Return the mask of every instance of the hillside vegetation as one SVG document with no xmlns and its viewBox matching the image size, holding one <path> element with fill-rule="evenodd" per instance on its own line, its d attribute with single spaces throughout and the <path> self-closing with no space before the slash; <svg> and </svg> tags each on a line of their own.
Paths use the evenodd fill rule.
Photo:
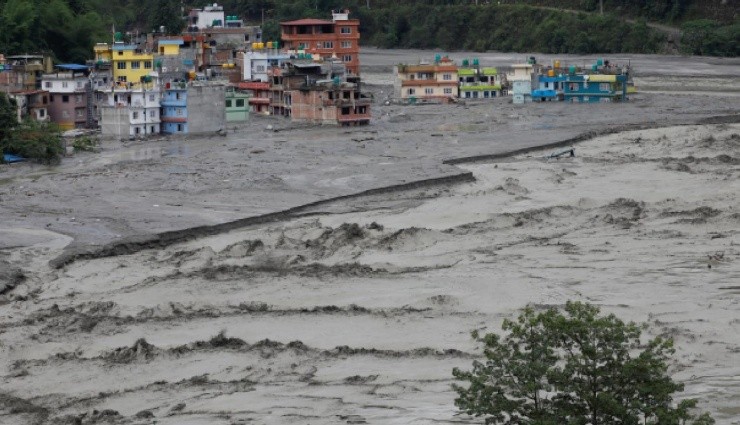
<svg viewBox="0 0 740 425">
<path fill-rule="evenodd" d="M 653 23 L 671 24 L 682 29 L 681 46 L 683 53 L 705 55 L 736 56 L 740 53 L 740 24 L 737 19 L 737 2 L 721 0 L 603 0 L 604 15 L 599 14 L 599 0 L 403 0 L 250 0 L 222 0 L 227 14 L 237 14 L 256 24 L 264 23 L 265 39 L 278 39 L 280 21 L 305 17 L 329 18 L 329 10 L 350 8 L 353 17 L 361 19 L 362 44 L 387 48 L 441 48 L 449 50 L 490 50 L 559 53 L 657 53 L 663 50 L 667 34 Z M 51 52 L 58 61 L 81 62 L 91 57 L 94 42 L 110 40 L 112 31 L 150 32 L 163 27 L 166 33 L 177 33 L 183 25 L 180 0 L 0 0 L 0 53 L 9 54 Z M 214 1 L 185 1 L 185 8 L 201 6 Z"/>
</svg>

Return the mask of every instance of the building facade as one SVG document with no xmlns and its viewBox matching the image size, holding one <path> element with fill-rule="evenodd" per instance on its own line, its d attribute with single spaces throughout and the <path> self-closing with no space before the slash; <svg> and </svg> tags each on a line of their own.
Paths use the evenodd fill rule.
<svg viewBox="0 0 740 425">
<path fill-rule="evenodd" d="M 163 133 L 172 134 L 200 134 L 217 132 L 225 129 L 226 120 L 225 97 L 226 87 L 222 84 L 218 84 L 195 82 L 178 82 L 165 85 L 164 94 L 161 102 L 162 110 L 161 120 Z"/>
<path fill-rule="evenodd" d="M 30 91 L 22 91 L 10 92 L 8 95 L 16 101 L 18 122 L 29 119 L 39 122 L 50 122 L 50 117 L 48 112 L 49 100 L 49 92 L 42 90 L 34 90 Z"/>
<path fill-rule="evenodd" d="M 78 128 L 91 128 L 96 126 L 96 120 L 94 114 L 94 100 L 93 87 L 89 77 L 90 73 L 88 67 L 84 65 L 67 64 L 57 66 L 57 72 L 52 74 L 43 74 L 42 79 L 42 88 L 49 92 L 49 100 L 48 111 L 52 122 L 58 124 L 61 129 L 66 130 Z"/>
<path fill-rule="evenodd" d="M 458 77 L 458 66 L 447 57 L 443 58 L 438 57 L 433 64 L 399 65 L 394 68 L 395 78 L 394 88 L 396 97 L 400 98 L 412 103 L 420 100 L 427 101 L 439 101 L 444 102 L 451 101 L 459 96 Z"/>
<path fill-rule="evenodd" d="M 283 22 L 281 24 L 281 37 L 286 49 L 311 54 L 324 59 L 336 58 L 345 63 L 349 74 L 360 75 L 359 41 L 360 37 L 359 26 L 360 22 L 356 19 L 349 19 L 349 10 L 340 13 L 332 12 L 333 20 L 305 19 Z"/>
<path fill-rule="evenodd" d="M 482 99 L 493 98 L 502 96 L 505 83 L 505 77 L 501 74 L 499 74 L 497 68 L 487 67 L 480 67 L 475 61 L 472 67 L 462 67 L 458 69 L 459 87 L 459 97 L 462 99 Z"/>
<path fill-rule="evenodd" d="M 535 87 L 533 86 L 534 80 L 534 65 L 530 63 L 524 63 L 522 64 L 514 64 L 512 67 L 512 73 L 507 78 L 511 85 L 513 100 L 513 104 L 522 104 L 532 102 L 532 91 Z"/>
<path fill-rule="evenodd" d="M 248 120 L 250 108 L 249 101 L 250 97 L 248 93 L 231 88 L 226 90 L 225 97 L 226 122 L 243 122 Z"/>
<path fill-rule="evenodd" d="M 153 78 L 148 81 L 137 83 L 117 83 L 102 93 L 104 98 L 98 107 L 100 114 L 101 135 L 122 139 L 142 138 L 160 133 L 160 91 L 158 81 Z"/>
</svg>

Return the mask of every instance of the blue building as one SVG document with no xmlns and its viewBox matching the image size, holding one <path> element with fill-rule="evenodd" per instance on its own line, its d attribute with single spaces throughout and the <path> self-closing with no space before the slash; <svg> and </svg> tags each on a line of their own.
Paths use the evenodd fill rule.
<svg viewBox="0 0 740 425">
<path fill-rule="evenodd" d="M 165 90 L 161 102 L 161 120 L 162 132 L 170 134 L 183 133 L 188 133 L 188 121 L 187 98 L 188 92 L 186 83 L 169 83 Z"/>
<path fill-rule="evenodd" d="M 537 77 L 537 88 L 532 91 L 532 100 L 537 101 L 550 101 L 559 100 L 569 102 L 589 103 L 608 102 L 618 102 L 627 100 L 627 82 L 628 76 L 624 74 L 617 75 L 607 74 L 567 74 L 553 75 L 551 72 L 549 76 L 542 75 Z"/>
<path fill-rule="evenodd" d="M 161 101 L 161 118 L 162 132 L 170 134 L 199 134 L 216 132 L 225 129 L 226 122 L 225 99 L 225 88 L 223 84 L 204 82 L 172 82 L 166 84 L 163 97 Z"/>
</svg>

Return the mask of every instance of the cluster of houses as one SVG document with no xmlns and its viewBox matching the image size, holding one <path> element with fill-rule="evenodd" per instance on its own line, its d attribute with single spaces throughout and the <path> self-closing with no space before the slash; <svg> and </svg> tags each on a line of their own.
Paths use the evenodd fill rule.
<svg viewBox="0 0 740 425">
<path fill-rule="evenodd" d="M 549 66 L 538 64 L 533 56 L 526 63 L 516 64 L 505 70 L 488 67 L 481 67 L 478 59 L 469 60 L 463 59 L 461 67 L 448 58 L 437 55 L 432 63 L 400 64 L 395 67 L 395 96 L 406 103 L 429 102 L 453 102 L 459 99 L 489 99 L 511 95 L 515 104 L 550 101 L 583 102 L 617 102 L 627 100 L 630 67 L 616 65 L 599 59 L 590 67 L 567 66 L 556 60 Z"/>
<path fill-rule="evenodd" d="M 281 41 L 263 41 L 260 26 L 246 26 L 238 17 L 225 15 L 222 6 L 214 4 L 188 12 L 186 31 L 180 36 L 114 34 L 112 43 L 100 43 L 94 46 L 94 59 L 85 64 L 53 64 L 50 58 L 36 55 L 0 56 L 0 88 L 16 100 L 19 120 L 29 117 L 38 121 L 52 121 L 64 129 L 101 129 L 102 135 L 121 139 L 140 138 L 158 134 L 199 134 L 221 131 L 231 124 L 246 121 L 251 113 L 284 116 L 296 122 L 342 125 L 362 125 L 370 122 L 372 97 L 361 90 L 359 51 L 359 20 L 349 18 L 349 11 L 332 12 L 332 20 L 304 19 L 281 23 Z M 460 99 L 490 99 L 511 95 L 515 104 L 536 101 L 568 101 L 575 102 L 617 101 L 626 100 L 629 69 L 600 60 L 590 68 L 562 65 L 556 60 L 550 67 L 537 64 L 534 58 L 505 70 L 480 66 L 478 59 L 463 60 L 461 66 L 438 54 L 433 62 L 395 66 L 395 96 L 403 102 L 445 102 Z"/>
</svg>

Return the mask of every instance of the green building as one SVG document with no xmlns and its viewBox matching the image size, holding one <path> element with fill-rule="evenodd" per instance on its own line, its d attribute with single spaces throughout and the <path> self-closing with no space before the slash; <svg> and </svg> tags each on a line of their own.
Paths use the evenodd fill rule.
<svg viewBox="0 0 740 425">
<path fill-rule="evenodd" d="M 225 100 L 226 118 L 226 122 L 240 122 L 247 121 L 249 116 L 249 93 L 244 92 L 231 89 L 226 92 Z"/>
<path fill-rule="evenodd" d="M 472 98 L 492 98 L 502 96 L 503 77 L 498 73 L 496 68 L 480 67 L 477 59 L 473 59 L 473 66 L 469 66 L 468 61 L 464 59 L 462 67 L 458 69 L 459 87 L 459 96 L 461 99 Z"/>
</svg>

